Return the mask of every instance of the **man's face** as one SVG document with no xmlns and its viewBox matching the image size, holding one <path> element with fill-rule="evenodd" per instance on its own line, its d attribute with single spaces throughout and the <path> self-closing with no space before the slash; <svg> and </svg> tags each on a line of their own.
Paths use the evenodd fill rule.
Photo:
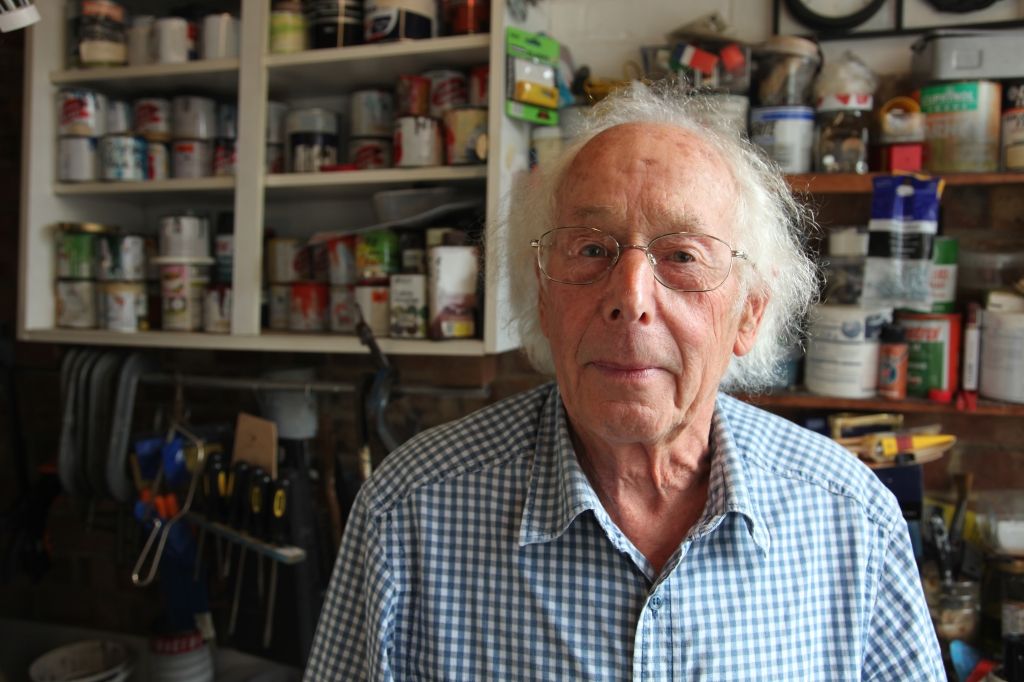
<svg viewBox="0 0 1024 682">
<path fill-rule="evenodd" d="M 733 354 L 745 354 L 753 343 L 762 308 L 758 301 L 737 308 L 739 263 L 722 286 L 706 293 L 672 291 L 657 282 L 643 252 L 628 248 L 605 278 L 583 287 L 542 280 L 539 304 L 542 327 L 552 349 L 557 379 L 571 423 L 579 435 L 596 437 L 609 444 L 645 443 L 653 444 L 671 439 L 697 416 L 709 417 L 718 385 Z M 736 247 L 732 226 L 735 192 L 731 174 L 715 152 L 691 134 L 669 126 L 640 124 L 615 127 L 601 134 L 579 152 L 556 195 L 556 226 L 590 226 L 610 233 L 622 244 L 645 244 L 667 232 L 690 231 L 713 235 Z"/>
</svg>

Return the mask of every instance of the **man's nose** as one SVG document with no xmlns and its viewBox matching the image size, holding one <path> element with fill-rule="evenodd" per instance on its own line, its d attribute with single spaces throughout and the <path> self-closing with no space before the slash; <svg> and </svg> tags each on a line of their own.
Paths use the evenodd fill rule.
<svg viewBox="0 0 1024 682">
<path fill-rule="evenodd" d="M 618 261 L 609 275 L 610 280 L 604 305 L 604 314 L 609 321 L 645 322 L 650 320 L 653 302 L 654 288 L 658 286 L 652 267 L 643 248 L 635 245 L 624 245 Z"/>
</svg>

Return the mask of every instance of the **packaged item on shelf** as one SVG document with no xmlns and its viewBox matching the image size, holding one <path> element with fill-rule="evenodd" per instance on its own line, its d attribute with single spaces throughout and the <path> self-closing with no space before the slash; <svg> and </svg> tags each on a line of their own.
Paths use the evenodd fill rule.
<svg viewBox="0 0 1024 682">
<path fill-rule="evenodd" d="M 477 295 L 479 268 L 479 252 L 476 246 L 436 246 L 428 250 L 429 289 L 428 298 L 430 337 L 434 339 L 471 338 L 476 335 Z"/>
<path fill-rule="evenodd" d="M 862 294 L 865 264 L 868 248 L 868 234 L 865 228 L 855 226 L 830 229 L 828 239 L 828 256 L 824 264 L 825 286 L 822 295 L 822 301 L 827 304 L 844 305 L 855 305 L 859 303 Z"/>
<path fill-rule="evenodd" d="M 354 333 L 356 323 L 355 292 L 355 285 L 332 285 L 330 289 L 329 328 L 332 332 L 347 333 Z"/>
<path fill-rule="evenodd" d="M 82 88 L 60 89 L 57 96 L 58 118 L 58 135 L 63 136 L 98 137 L 107 133 L 107 117 L 108 101 L 105 95 L 94 90 Z M 109 132 L 124 132 L 113 129 Z"/>
<path fill-rule="evenodd" d="M 868 172 L 869 121 L 873 103 L 872 95 L 840 94 L 819 98 L 815 126 L 815 151 L 813 157 L 814 170 L 831 173 L 837 172 L 863 174 Z"/>
<path fill-rule="evenodd" d="M 77 280 L 58 280 L 56 286 L 56 326 L 63 328 L 90 329 L 97 326 L 96 286 L 93 280 L 75 279 Z"/>
<path fill-rule="evenodd" d="M 897 325 L 884 325 L 880 335 L 877 389 L 880 396 L 890 399 L 899 400 L 906 397 L 908 359 L 909 348 L 902 328 Z"/>
<path fill-rule="evenodd" d="M 812 86 L 822 60 L 818 45 L 812 41 L 795 36 L 774 36 L 755 48 L 754 55 L 755 67 L 753 91 L 757 105 L 761 107 L 792 106 L 809 106 L 813 103 Z"/>
<path fill-rule="evenodd" d="M 338 159 L 338 127 L 337 116 L 334 112 L 321 108 L 304 108 L 290 111 L 287 115 L 285 127 L 289 146 L 291 172 L 318 172 L 321 167 L 336 164 Z"/>
<path fill-rule="evenodd" d="M 290 312 L 289 310 L 291 295 L 291 283 L 285 283 L 283 284 L 271 284 L 269 288 L 269 319 L 268 321 L 270 329 L 279 331 L 288 329 Z"/>
<path fill-rule="evenodd" d="M 327 240 L 326 245 L 328 260 L 328 280 L 333 285 L 351 285 L 356 283 L 359 278 L 356 262 L 356 251 L 357 237 L 353 235 L 343 235 Z"/>
<path fill-rule="evenodd" d="M 816 305 L 810 315 L 805 365 L 805 385 L 809 391 L 821 395 L 848 398 L 870 398 L 876 394 L 879 362 L 879 339 L 883 326 L 892 319 L 892 310 L 884 307 L 866 307 L 851 305 Z"/>
<path fill-rule="evenodd" d="M 190 60 L 194 46 L 190 33 L 189 21 L 182 17 L 169 16 L 157 18 L 154 23 L 153 29 L 154 47 L 154 62 L 162 64 L 184 63 Z"/>
<path fill-rule="evenodd" d="M 308 0 L 305 4 L 306 19 L 309 26 L 309 42 L 312 49 L 326 49 L 361 44 L 363 40 L 363 0 Z"/>
<path fill-rule="evenodd" d="M 447 110 L 468 105 L 467 78 L 463 72 L 450 69 L 437 69 L 424 72 L 422 76 L 431 80 L 429 116 L 438 119 L 442 117 Z"/>
<path fill-rule="evenodd" d="M 487 33 L 490 29 L 490 0 L 443 0 L 443 6 L 444 32 L 449 35 L 473 34 L 478 33 Z"/>
<path fill-rule="evenodd" d="M 139 282 L 145 280 L 146 266 L 144 238 L 139 235 L 125 235 L 113 233 L 96 234 L 95 248 L 95 278 L 100 281 L 114 281 Z"/>
<path fill-rule="evenodd" d="M 192 139 L 179 139 L 172 142 L 172 178 L 195 178 L 210 177 L 213 172 L 213 145 L 210 140 Z"/>
<path fill-rule="evenodd" d="M 991 81 L 966 81 L 966 82 L 930 84 L 921 88 L 920 101 L 925 120 L 926 168 L 935 173 L 978 172 L 997 172 L 1000 162 L 1000 120 L 1001 84 Z"/>
<path fill-rule="evenodd" d="M 162 308 L 162 326 L 163 330 L 186 331 L 196 331 L 201 328 L 203 320 L 203 306 L 206 287 L 209 282 L 209 274 L 213 259 L 208 257 L 202 258 L 161 257 L 155 261 L 160 269 Z"/>
<path fill-rule="evenodd" d="M 1024 171 L 1024 78 L 1004 81 L 1003 86 L 1001 140 L 1001 169 L 1008 171 Z"/>
<path fill-rule="evenodd" d="M 234 236 L 229 225 L 226 231 L 218 230 L 218 234 L 214 237 L 214 253 L 215 263 L 214 278 L 216 282 L 232 283 L 234 254 Z M 230 217 L 232 214 L 223 214 Z"/>
<path fill-rule="evenodd" d="M 959 248 L 957 239 L 949 236 L 936 236 L 933 241 L 932 248 L 933 255 L 929 275 L 929 284 L 931 303 L 931 312 L 949 313 L 954 311 L 956 301 L 958 252 Z"/>
<path fill-rule="evenodd" d="M 476 107 L 487 107 L 489 104 L 489 65 L 479 65 L 470 69 L 468 79 L 467 89 L 468 97 L 468 105 Z"/>
<path fill-rule="evenodd" d="M 269 174 L 285 172 L 286 164 L 283 144 L 276 144 L 267 142 L 265 150 L 265 173 Z"/>
<path fill-rule="evenodd" d="M 159 222 L 159 257 L 164 258 L 207 258 L 210 254 L 210 239 L 209 220 L 204 216 L 190 212 L 163 216 Z"/>
<path fill-rule="evenodd" d="M 375 336 L 380 338 L 389 336 L 390 325 L 389 287 L 385 284 L 361 284 L 354 287 L 355 303 L 362 318 Z"/>
<path fill-rule="evenodd" d="M 994 399 L 1024 404 L 1024 313 L 1001 313 L 986 311 L 982 314 L 981 337 L 981 355 L 979 385 L 978 391 L 981 396 Z"/>
<path fill-rule="evenodd" d="M 398 237 L 394 231 L 385 229 L 361 233 L 357 236 L 355 257 L 356 269 L 359 281 L 363 283 L 372 283 L 387 282 L 389 276 L 399 271 L 399 262 Z"/>
<path fill-rule="evenodd" d="M 127 43 L 124 24 L 125 12 L 123 5 L 111 0 L 82 0 L 77 5 L 78 13 L 73 33 L 74 43 L 71 52 L 74 61 L 68 66 L 97 67 L 124 65 L 127 61 Z"/>
<path fill-rule="evenodd" d="M 419 167 L 443 165 L 443 154 L 440 127 L 437 119 L 419 116 L 403 116 L 396 120 L 393 142 L 394 166 L 399 167 Z"/>
<path fill-rule="evenodd" d="M 328 285 L 323 282 L 292 282 L 290 289 L 288 327 L 289 331 L 300 331 L 305 332 L 324 331 L 326 324 L 328 301 Z"/>
<path fill-rule="evenodd" d="M 421 229 L 407 229 L 399 232 L 399 250 L 400 272 L 404 274 L 426 274 L 426 260 L 425 235 Z"/>
<path fill-rule="evenodd" d="M 270 284 L 279 284 L 290 283 L 308 277 L 308 267 L 302 265 L 306 255 L 298 239 L 276 237 L 266 241 L 266 251 L 267 275 Z"/>
<path fill-rule="evenodd" d="M 58 141 L 58 158 L 57 179 L 61 182 L 89 182 L 97 180 L 99 176 L 98 139 L 94 137 L 77 137 L 61 136 Z"/>
<path fill-rule="evenodd" d="M 216 114 L 217 120 L 215 137 L 217 138 L 233 140 L 237 139 L 237 108 L 234 104 L 224 103 L 218 103 L 216 106 Z"/>
<path fill-rule="evenodd" d="M 172 101 L 172 134 L 175 139 L 211 140 L 217 136 L 218 130 L 217 103 L 211 98 L 196 96 L 175 96 Z"/>
<path fill-rule="evenodd" d="M 750 140 L 763 148 L 770 158 L 777 163 L 783 172 L 796 174 L 810 172 L 813 142 L 814 113 L 810 106 L 770 106 L 752 108 L 750 116 Z"/>
<path fill-rule="evenodd" d="M 958 389 L 960 375 L 959 368 L 961 333 L 961 319 L 959 314 L 919 313 L 898 309 L 895 317 L 900 326 L 904 328 L 909 346 L 907 393 L 915 397 L 928 398 L 937 402 L 949 402 Z"/>
<path fill-rule="evenodd" d="M 107 134 L 130 134 L 134 131 L 132 116 L 132 107 L 127 101 L 121 100 L 109 100 L 107 104 L 105 119 L 105 129 Z"/>
<path fill-rule="evenodd" d="M 135 100 L 133 108 L 133 117 L 135 133 L 148 140 L 153 141 L 168 142 L 171 138 L 171 106 L 169 100 L 162 98 L 143 98 Z"/>
<path fill-rule="evenodd" d="M 130 333 L 149 329 L 148 312 L 148 302 L 145 281 L 112 281 L 97 283 L 97 302 L 99 327 L 111 331 Z"/>
<path fill-rule="evenodd" d="M 395 338 L 427 338 L 427 318 L 428 314 L 426 274 L 395 274 L 390 277 L 390 337 Z"/>
<path fill-rule="evenodd" d="M 203 17 L 201 27 L 201 40 L 199 54 L 199 59 L 221 59 L 238 57 L 239 52 L 238 36 L 239 28 L 239 20 L 231 14 L 226 12 L 221 12 L 207 15 Z"/>
<path fill-rule="evenodd" d="M 352 137 L 386 137 L 392 134 L 394 125 L 395 111 L 394 95 L 390 91 L 381 89 L 365 89 L 353 92 L 350 96 L 350 133 Z"/>
<path fill-rule="evenodd" d="M 438 31 L 437 6 L 433 0 L 366 0 L 364 7 L 364 37 L 366 42 L 398 41 L 412 39 L 424 39 L 436 36 Z"/>
<path fill-rule="evenodd" d="M 271 54 L 285 54 L 303 51 L 308 48 L 306 20 L 303 11 L 302 3 L 296 0 L 278 0 L 273 3 L 271 15 L 269 48 Z"/>
<path fill-rule="evenodd" d="M 162 180 L 170 177 L 170 153 L 169 146 L 166 142 L 146 141 L 146 165 L 145 180 Z"/>
<path fill-rule="evenodd" d="M 428 116 L 430 111 L 430 94 L 431 82 L 429 78 L 420 75 L 404 74 L 399 76 L 396 86 L 396 112 L 398 116 Z"/>
<path fill-rule="evenodd" d="M 144 181 L 146 176 L 146 142 L 143 138 L 130 135 L 107 135 L 100 138 L 99 147 L 100 170 L 102 179 L 108 181 Z"/>
<path fill-rule="evenodd" d="M 136 66 L 150 64 L 155 61 L 153 31 L 156 16 L 150 15 L 137 15 L 132 17 L 131 25 L 127 31 L 127 60 L 129 65 Z"/>
<path fill-rule="evenodd" d="M 54 231 L 57 278 L 64 280 L 78 279 L 89 280 L 96 278 L 96 244 L 99 236 L 116 234 L 118 230 L 116 226 L 93 223 L 77 223 L 67 222 L 55 224 Z"/>
<path fill-rule="evenodd" d="M 448 165 L 461 165 L 485 163 L 487 158 L 488 139 L 487 128 L 488 120 L 487 109 L 482 107 L 460 107 L 444 112 L 446 160 Z"/>
<path fill-rule="evenodd" d="M 204 314 L 203 331 L 210 333 L 230 333 L 231 327 L 232 291 L 231 285 L 226 283 L 213 283 L 207 286 L 203 308 Z"/>
<path fill-rule="evenodd" d="M 273 101 L 268 101 L 266 115 L 266 142 L 274 144 L 283 144 L 286 138 L 284 125 L 286 117 L 288 113 L 288 109 L 285 103 Z"/>
<path fill-rule="evenodd" d="M 213 175 L 217 177 L 226 176 L 234 176 L 236 172 L 237 158 L 237 151 L 234 139 L 222 138 L 218 138 L 215 143 L 213 162 Z"/>
<path fill-rule="evenodd" d="M 390 138 L 370 137 L 350 138 L 347 158 L 350 163 L 354 164 L 356 168 L 361 170 L 370 169 L 388 168 L 392 166 L 392 142 Z"/>
</svg>

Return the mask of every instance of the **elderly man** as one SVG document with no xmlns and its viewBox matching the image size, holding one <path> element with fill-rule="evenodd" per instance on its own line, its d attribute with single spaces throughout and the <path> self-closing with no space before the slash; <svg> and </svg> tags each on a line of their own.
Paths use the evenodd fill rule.
<svg viewBox="0 0 1024 682">
<path fill-rule="evenodd" d="M 722 386 L 750 388 L 770 376 L 792 327 L 815 295 L 814 266 L 800 248 L 801 213 L 781 178 L 748 144 L 687 114 L 697 104 L 638 86 L 603 103 L 592 126 L 549 171 L 531 176 L 511 203 L 509 223 L 504 229 L 525 348 L 538 369 L 553 372 L 556 381 L 420 435 L 392 453 L 362 490 L 349 520 L 306 673 L 309 680 L 939 680 L 945 676 L 899 507 L 868 469 L 833 442 L 720 393 Z"/>
</svg>

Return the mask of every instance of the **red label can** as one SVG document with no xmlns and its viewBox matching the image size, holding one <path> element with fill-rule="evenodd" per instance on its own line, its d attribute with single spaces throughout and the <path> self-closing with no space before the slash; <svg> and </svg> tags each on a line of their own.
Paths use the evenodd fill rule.
<svg viewBox="0 0 1024 682">
<path fill-rule="evenodd" d="M 428 116 L 430 109 L 430 101 L 431 79 L 424 76 L 407 74 L 400 75 L 396 87 L 396 104 L 398 116 Z"/>
</svg>

